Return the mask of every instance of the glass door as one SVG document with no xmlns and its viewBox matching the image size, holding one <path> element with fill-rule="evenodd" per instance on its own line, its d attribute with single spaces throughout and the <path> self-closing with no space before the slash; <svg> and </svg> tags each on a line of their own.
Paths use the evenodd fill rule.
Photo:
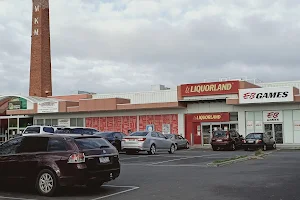
<svg viewBox="0 0 300 200">
<path fill-rule="evenodd" d="M 276 143 L 281 144 L 283 144 L 283 125 L 281 124 L 273 124 L 274 128 L 273 127 L 275 138 L 274 136 Z"/>
<path fill-rule="evenodd" d="M 204 144 L 210 144 L 211 136 L 211 125 L 202 125 L 202 129 L 203 141 L 202 139 L 203 143 Z"/>
<path fill-rule="evenodd" d="M 221 129 L 221 125 L 219 124 L 212 124 L 212 132 L 217 130 Z"/>
<path fill-rule="evenodd" d="M 221 129 L 225 131 L 229 131 L 229 124 L 221 124 Z"/>
<path fill-rule="evenodd" d="M 273 134 L 273 125 L 271 124 L 264 124 L 264 130 L 265 134 L 266 134 L 270 137 L 274 137 Z"/>
</svg>

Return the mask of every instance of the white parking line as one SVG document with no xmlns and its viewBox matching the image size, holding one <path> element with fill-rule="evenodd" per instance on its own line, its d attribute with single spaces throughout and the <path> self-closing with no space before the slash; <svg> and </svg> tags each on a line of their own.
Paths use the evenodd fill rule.
<svg viewBox="0 0 300 200">
<path fill-rule="evenodd" d="M 206 157 L 211 156 L 213 155 L 201 155 L 203 156 L 198 156 L 184 157 L 176 159 L 167 160 L 153 163 L 149 164 L 151 165 L 155 165 L 163 163 L 176 161 L 188 159 L 195 158 Z M 213 154 L 216 155 L 223 155 L 221 154 Z"/>
<path fill-rule="evenodd" d="M 18 200 L 35 200 L 37 199 L 32 199 L 22 198 L 12 197 L 0 196 L 0 199 L 5 199 Z"/>
<path fill-rule="evenodd" d="M 138 158 L 142 158 L 145 157 L 143 158 L 150 157 L 158 157 L 162 155 L 141 155 L 139 156 L 132 157 L 126 158 L 120 158 L 120 161 L 134 159 Z"/>
<path fill-rule="evenodd" d="M 125 188 L 129 188 L 131 189 L 127 189 L 123 191 L 117 192 L 112 194 L 99 197 L 92 199 L 90 200 L 97 200 L 106 198 L 117 195 L 124 193 L 126 193 L 134 190 L 139 189 L 139 187 L 133 186 L 120 186 L 108 185 L 104 185 L 102 186 L 109 187 L 114 187 L 123 188 L 121 187 Z"/>
</svg>

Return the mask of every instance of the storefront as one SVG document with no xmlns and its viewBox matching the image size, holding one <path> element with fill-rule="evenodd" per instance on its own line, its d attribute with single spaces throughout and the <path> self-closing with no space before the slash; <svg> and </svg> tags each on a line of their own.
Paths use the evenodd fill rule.
<svg viewBox="0 0 300 200">
<path fill-rule="evenodd" d="M 279 145 L 291 145 L 300 144 L 300 114 L 299 89 L 292 87 L 275 87 L 273 88 L 261 88 L 243 89 L 239 91 L 239 98 L 235 105 L 243 114 L 244 115 L 243 119 L 245 120 L 245 133 L 248 134 L 254 132 L 261 132 L 273 137 Z"/>
<path fill-rule="evenodd" d="M 237 130 L 238 128 L 238 113 L 236 112 L 224 112 L 220 113 L 207 113 L 187 114 L 185 115 L 186 127 L 186 133 L 190 133 L 191 134 L 186 134 L 186 138 L 193 144 L 201 144 L 205 145 L 210 144 L 210 141 L 212 136 L 212 132 L 215 130 L 228 130 L 232 129 Z"/>
<path fill-rule="evenodd" d="M 140 103 L 133 99 L 135 103 L 131 104 L 131 98 L 98 98 L 96 94 L 94 99 L 92 95 L 63 96 L 47 98 L 23 97 L 11 98 L 7 105 L 6 116 L 1 116 L 0 127 L 6 139 L 22 130 L 29 124 L 63 126 L 92 127 L 101 131 L 119 131 L 123 132 L 152 130 L 164 133 L 171 133 L 180 134 L 187 138 L 192 144 L 209 145 L 213 131 L 217 129 L 228 130 L 236 129 L 243 137 L 252 132 L 263 132 L 275 138 L 278 145 L 300 145 L 300 100 L 299 89 L 292 87 L 284 87 L 262 88 L 256 85 L 243 81 L 222 81 L 224 82 L 201 83 L 181 85 L 177 87 L 177 101 L 164 95 L 162 91 L 148 93 L 146 100 L 141 100 L 142 92 L 138 95 Z M 152 104 L 149 99 L 155 100 Z M 164 96 L 165 100 L 161 100 Z"/>
</svg>

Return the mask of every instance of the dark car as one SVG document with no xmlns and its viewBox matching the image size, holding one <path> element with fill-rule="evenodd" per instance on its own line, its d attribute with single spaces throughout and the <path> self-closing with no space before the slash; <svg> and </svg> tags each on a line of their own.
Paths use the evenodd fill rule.
<svg viewBox="0 0 300 200">
<path fill-rule="evenodd" d="M 54 132 L 56 133 L 63 134 L 83 134 L 92 135 L 97 132 L 100 132 L 97 130 L 92 128 L 84 127 L 59 127 L 61 128 L 56 128 L 58 129 Z"/>
<path fill-rule="evenodd" d="M 122 140 L 124 136 L 125 136 L 127 135 L 121 132 L 101 132 L 93 134 L 104 138 L 110 142 L 113 146 L 115 146 L 118 151 L 121 151 L 122 148 L 121 147 Z"/>
<path fill-rule="evenodd" d="M 219 149 L 228 149 L 233 150 L 233 151 L 242 146 L 243 137 L 236 131 L 234 130 L 225 131 L 223 130 L 216 130 L 218 131 L 214 131 L 212 135 L 211 145 L 213 150 L 215 151 Z"/>
<path fill-rule="evenodd" d="M 264 150 L 264 151 L 268 149 L 276 149 L 276 144 L 275 140 L 271 137 L 264 133 L 251 133 L 246 136 L 244 141 L 243 142 L 243 148 L 246 150 L 253 149 L 257 149 L 259 148 Z"/>
<path fill-rule="evenodd" d="M 116 149 L 106 140 L 98 136 L 67 135 L 57 134 L 53 135 L 45 134 L 23 136 L 12 139 L 0 145 L 0 178 L 3 183 L 18 183 L 25 180 L 25 184 L 34 185 L 37 191 L 44 196 L 52 196 L 60 187 L 67 186 L 84 185 L 95 190 L 104 183 L 117 178 L 120 173 L 119 155 Z"/>
<path fill-rule="evenodd" d="M 188 140 L 181 136 L 182 135 L 174 134 L 164 134 L 166 137 L 174 141 L 176 146 L 176 149 L 180 149 L 184 148 L 185 149 L 189 149 L 189 144 Z"/>
</svg>

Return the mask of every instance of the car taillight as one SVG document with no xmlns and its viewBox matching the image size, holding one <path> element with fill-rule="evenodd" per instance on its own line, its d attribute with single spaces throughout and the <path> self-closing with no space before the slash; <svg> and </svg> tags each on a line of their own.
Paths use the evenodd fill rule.
<svg viewBox="0 0 300 200">
<path fill-rule="evenodd" d="M 73 154 L 69 157 L 68 162 L 69 163 L 74 163 L 78 164 L 79 163 L 84 163 L 85 161 L 85 157 L 84 153 L 77 153 Z"/>
<path fill-rule="evenodd" d="M 242 140 L 243 143 L 246 143 L 246 140 Z"/>
<path fill-rule="evenodd" d="M 262 140 L 256 140 L 256 142 L 257 144 L 262 143 Z"/>
<path fill-rule="evenodd" d="M 145 138 L 139 138 L 138 141 L 145 141 L 147 139 Z"/>
</svg>

